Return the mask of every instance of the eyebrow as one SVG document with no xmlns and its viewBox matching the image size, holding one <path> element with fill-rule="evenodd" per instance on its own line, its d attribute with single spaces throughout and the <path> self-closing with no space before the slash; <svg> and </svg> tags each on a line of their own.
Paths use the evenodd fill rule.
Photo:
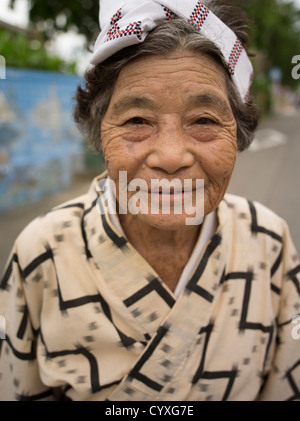
<svg viewBox="0 0 300 421">
<path fill-rule="evenodd" d="M 210 105 L 215 107 L 221 112 L 231 113 L 231 109 L 229 105 L 221 98 L 217 95 L 209 93 L 205 93 L 203 94 L 198 94 L 192 95 L 188 97 L 186 105 L 189 107 L 201 106 L 206 105 Z"/>
<path fill-rule="evenodd" d="M 119 113 L 129 108 L 136 108 L 145 109 L 143 108 L 154 109 L 155 107 L 155 102 L 152 100 L 146 97 L 128 96 L 123 96 L 115 105 L 114 103 L 113 110 L 117 113 Z"/>
<path fill-rule="evenodd" d="M 204 93 L 202 94 L 198 94 L 192 95 L 187 98 L 186 105 L 189 108 L 206 105 L 210 105 L 216 107 L 219 112 L 227 113 L 231 113 L 231 109 L 227 103 L 221 98 L 217 95 L 210 93 Z M 155 101 L 151 99 L 146 97 L 134 96 L 123 96 L 117 103 L 113 105 L 113 109 L 115 113 L 120 113 L 126 110 L 131 108 L 148 109 L 154 109 L 156 105 Z"/>
</svg>

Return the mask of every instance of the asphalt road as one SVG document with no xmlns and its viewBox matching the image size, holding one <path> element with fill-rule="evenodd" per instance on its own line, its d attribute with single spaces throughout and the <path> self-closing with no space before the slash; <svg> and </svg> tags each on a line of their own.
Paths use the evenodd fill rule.
<svg viewBox="0 0 300 421">
<path fill-rule="evenodd" d="M 257 137 L 251 149 L 238 155 L 236 167 L 228 190 L 229 192 L 241 195 L 251 200 L 259 201 L 271 209 L 287 221 L 299 256 L 300 252 L 300 111 L 299 109 L 290 115 L 279 115 L 263 122 L 261 124 L 257 133 Z"/>
<path fill-rule="evenodd" d="M 238 155 L 236 167 L 228 191 L 260 202 L 267 206 L 282 217 L 288 222 L 292 236 L 299 255 L 300 253 L 300 225 L 299 221 L 300 215 L 300 110 L 291 115 L 279 115 L 262 122 L 257 133 L 257 138 L 251 149 Z M 74 183 L 69 190 L 46 198 L 38 203 L 15 208 L 8 212 L 0 214 L 0 271 L 2 272 L 15 238 L 27 223 L 35 217 L 56 205 L 81 194 L 87 190 L 94 173 L 89 173 L 74 179 Z"/>
</svg>

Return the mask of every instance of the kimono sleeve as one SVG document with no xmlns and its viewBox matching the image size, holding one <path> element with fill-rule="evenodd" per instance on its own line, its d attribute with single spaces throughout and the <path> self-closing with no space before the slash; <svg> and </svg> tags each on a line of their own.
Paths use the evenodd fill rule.
<svg viewBox="0 0 300 421">
<path fill-rule="evenodd" d="M 296 401 L 300 400 L 300 263 L 293 243 L 287 225 L 283 223 L 284 227 L 283 234 L 282 263 L 278 270 L 281 281 L 281 289 L 277 291 L 280 295 L 279 310 L 276 321 L 277 329 L 276 347 L 271 370 L 263 387 L 259 400 L 268 401 Z"/>
<path fill-rule="evenodd" d="M 52 400 L 52 394 L 51 389 L 43 384 L 40 378 L 38 362 L 36 352 L 39 333 L 39 313 L 41 297 L 41 289 L 39 285 L 34 285 L 34 282 L 28 283 L 26 279 L 26 268 L 22 267 L 19 262 L 18 245 L 16 241 L 7 263 L 3 276 L 0 282 L 0 332 L 1 336 L 0 343 L 0 401 L 9 401 Z M 30 241 L 26 240 L 28 253 Z"/>
</svg>

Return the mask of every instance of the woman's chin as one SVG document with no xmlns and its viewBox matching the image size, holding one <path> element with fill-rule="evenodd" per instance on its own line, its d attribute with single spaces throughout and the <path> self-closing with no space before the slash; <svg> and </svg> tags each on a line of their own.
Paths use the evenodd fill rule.
<svg viewBox="0 0 300 421">
<path fill-rule="evenodd" d="M 184 229 L 192 226 L 201 225 L 203 221 L 203 215 L 188 215 L 183 213 L 179 215 L 175 214 L 139 214 L 135 215 L 135 219 L 136 217 L 140 223 L 146 224 L 154 228 L 164 231 L 171 231 Z"/>
</svg>

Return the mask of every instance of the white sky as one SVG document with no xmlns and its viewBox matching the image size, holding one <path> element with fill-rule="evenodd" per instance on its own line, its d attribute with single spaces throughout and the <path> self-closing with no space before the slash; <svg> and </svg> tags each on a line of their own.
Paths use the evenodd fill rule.
<svg viewBox="0 0 300 421">
<path fill-rule="evenodd" d="M 28 22 L 28 13 L 27 0 L 17 0 L 15 9 L 12 11 L 9 7 L 8 9 L 9 1 L 10 0 L 0 0 L 1 4 L 0 9 L 0 20 L 2 20 L 20 26 L 25 26 Z"/>
</svg>

